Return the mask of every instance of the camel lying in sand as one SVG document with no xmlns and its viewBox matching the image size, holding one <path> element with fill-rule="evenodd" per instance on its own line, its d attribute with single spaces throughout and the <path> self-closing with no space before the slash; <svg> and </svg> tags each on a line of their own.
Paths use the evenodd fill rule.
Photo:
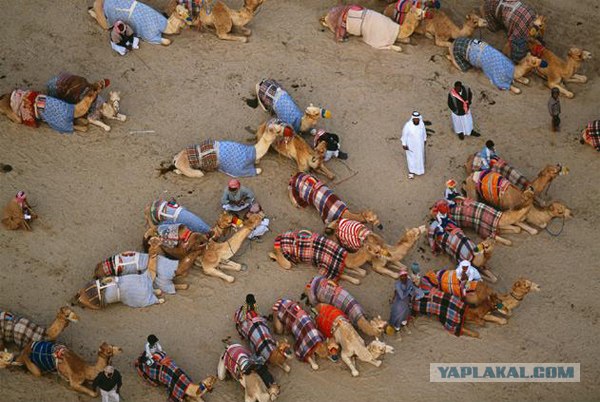
<svg viewBox="0 0 600 402">
<path fill-rule="evenodd" d="M 394 348 L 378 340 L 373 340 L 367 347 L 364 341 L 356 331 L 344 313 L 335 307 L 327 304 L 316 304 L 315 309 L 318 314 L 315 319 L 318 329 L 328 338 L 333 338 L 340 347 L 341 351 L 341 358 L 351 371 L 353 378 L 360 374 L 351 360 L 355 356 L 360 360 L 371 364 L 377 367 L 381 366 L 382 361 L 378 359 L 387 353 L 394 353 Z"/>
<path fill-rule="evenodd" d="M 471 37 L 477 28 L 487 27 L 487 22 L 482 18 L 473 12 L 467 14 L 462 27 L 460 28 L 450 19 L 446 13 L 438 10 L 433 13 L 432 18 L 424 19 L 419 28 L 417 28 L 416 33 L 421 33 L 430 39 L 434 40 L 436 46 L 445 47 L 452 47 L 451 39 L 452 40 L 462 37 Z"/>
<path fill-rule="evenodd" d="M 186 21 L 189 15 L 185 7 L 177 7 L 168 19 L 160 13 L 147 5 L 136 0 L 95 0 L 93 6 L 87 11 L 98 23 L 103 29 L 107 30 L 113 26 L 116 21 L 122 21 L 133 29 L 135 35 L 145 41 L 154 44 L 170 45 L 172 41 L 162 37 L 162 34 L 170 35 L 179 34 L 186 24 Z"/>
<path fill-rule="evenodd" d="M 373 261 L 372 265 L 372 269 L 376 272 L 382 275 L 386 275 L 397 280 L 400 276 L 398 270 L 402 268 L 406 268 L 406 266 L 400 262 L 416 244 L 421 235 L 427 231 L 425 225 L 422 225 L 418 227 L 406 230 L 405 234 L 401 237 L 395 245 L 385 245 L 385 249 L 389 252 L 390 256 Z M 388 268 L 395 268 L 393 270 Z"/>
<path fill-rule="evenodd" d="M 529 79 L 525 77 L 530 71 L 542 65 L 542 60 L 530 54 L 528 54 L 516 65 L 507 57 L 488 43 L 475 39 L 464 38 L 462 37 L 456 39 L 449 48 L 449 54 L 447 57 L 458 70 L 465 72 L 472 67 L 475 67 L 482 70 L 494 86 L 501 90 L 509 90 L 515 94 L 520 94 L 521 90 L 512 84 L 515 81 L 525 85 L 529 84 Z"/>
<path fill-rule="evenodd" d="M 578 83 L 582 84 L 587 82 L 587 77 L 576 73 L 579 69 L 583 61 L 591 59 L 592 55 L 589 51 L 574 47 L 569 49 L 566 62 L 554 53 L 536 41 L 529 41 L 529 48 L 534 55 L 547 61 L 548 66 L 535 69 L 536 73 L 546 80 L 546 84 L 548 88 L 558 88 L 561 93 L 568 98 L 573 98 L 574 94 L 563 86 L 562 83 Z"/>
<path fill-rule="evenodd" d="M 356 213 L 349 210 L 346 203 L 334 194 L 332 190 L 321 181 L 309 174 L 299 172 L 290 178 L 288 186 L 288 195 L 291 202 L 296 208 L 303 207 L 310 205 L 315 207 L 321 216 L 322 221 L 328 225 L 341 218 L 344 218 L 360 222 L 366 222 L 378 227 L 378 229 L 383 229 L 383 226 L 379 220 L 378 216 L 371 210 L 366 210 Z"/>
<path fill-rule="evenodd" d="M 221 39 L 246 43 L 252 32 L 246 25 L 250 23 L 254 17 L 258 12 L 259 7 L 263 4 L 265 0 L 244 0 L 244 6 L 238 10 L 233 10 L 223 2 L 218 0 L 208 1 L 196 0 L 192 2 L 177 0 L 171 0 L 165 10 L 168 14 L 172 13 L 179 3 L 187 6 L 192 3 L 192 10 L 186 9 L 193 16 L 191 24 L 199 29 L 203 26 L 210 26 L 215 28 L 216 35 Z M 235 35 L 231 33 L 236 29 L 242 35 Z"/>
<path fill-rule="evenodd" d="M 569 219 L 573 217 L 572 211 L 564 204 L 555 201 L 545 207 L 541 207 L 534 205 L 528 212 L 526 219 L 527 222 L 535 226 L 545 229 L 550 221 L 555 218 Z"/>
<path fill-rule="evenodd" d="M 27 318 L 18 316 L 8 311 L 0 311 L 0 350 L 4 349 L 7 343 L 14 343 L 19 349 L 23 349 L 29 342 L 46 340 L 53 341 L 57 339 L 70 322 L 78 322 L 79 318 L 75 312 L 69 306 L 63 306 L 58 311 L 54 320 L 48 328 L 43 327 L 34 323 Z"/>
<path fill-rule="evenodd" d="M 269 253 L 269 257 L 277 262 L 279 266 L 287 270 L 292 269 L 292 264 L 309 263 L 320 269 L 319 274 L 336 282 L 342 279 L 350 282 L 356 285 L 360 285 L 360 281 L 347 273 L 351 273 L 362 277 L 366 276 L 366 270 L 359 268 L 364 264 L 387 254 L 384 248 L 377 245 L 366 244 L 356 252 L 350 253 L 336 243 L 317 233 L 313 233 L 307 230 L 297 230 L 283 233 L 275 238 L 273 251 Z"/>
<path fill-rule="evenodd" d="M 541 290 L 540 286 L 530 280 L 524 278 L 520 278 L 515 281 L 510 292 L 506 294 L 498 296 L 503 306 L 506 311 L 508 316 L 512 315 L 512 310 L 516 308 L 528 293 L 532 292 L 537 292 Z"/>
<path fill-rule="evenodd" d="M 227 372 L 233 378 L 238 381 L 245 391 L 245 402 L 266 402 L 276 400 L 280 392 L 279 385 L 276 384 L 273 377 L 269 372 L 265 365 L 258 365 L 254 362 L 252 354 L 248 349 L 239 344 L 232 344 L 227 347 L 224 353 L 220 357 L 217 369 L 218 378 L 222 381 L 227 378 Z"/>
<path fill-rule="evenodd" d="M 3 208 L 1 221 L 4 227 L 9 230 L 22 230 L 31 231 L 31 227 L 30 223 L 34 220 L 38 218 L 38 216 L 33 210 L 26 198 L 25 192 L 19 191 L 16 196 L 11 199 Z"/>
<path fill-rule="evenodd" d="M 247 145 L 231 141 L 219 141 L 207 140 L 200 144 L 190 146 L 181 151 L 174 157 L 171 166 L 159 169 L 161 174 L 173 171 L 178 174 L 182 174 L 188 177 L 196 178 L 203 177 L 206 172 L 218 170 L 234 177 L 254 176 L 262 173 L 262 169 L 255 166 L 266 153 L 278 136 L 283 136 L 284 126 L 277 124 L 270 124 L 262 136 L 254 146 Z"/>
<path fill-rule="evenodd" d="M 240 248 L 244 241 L 261 222 L 262 218 L 262 214 L 249 214 L 243 224 L 242 228 L 237 231 L 231 238 L 223 242 L 217 242 L 211 239 L 206 247 L 204 253 L 195 260 L 195 265 L 201 267 L 203 271 L 206 275 L 217 277 L 222 279 L 231 284 L 236 279 L 232 276 L 226 274 L 221 270 L 242 271 L 243 265 L 230 260 Z"/>
<path fill-rule="evenodd" d="M 71 388 L 76 391 L 92 397 L 97 397 L 98 393 L 89 388 L 84 385 L 87 381 L 91 383 L 104 368 L 110 364 L 112 357 L 122 353 L 122 348 L 103 342 L 100 346 L 97 353 L 98 357 L 95 365 L 88 365 L 84 359 L 63 345 L 57 344 L 53 342 L 43 341 L 30 343 L 24 348 L 21 354 L 16 361 L 25 364 L 29 372 L 36 377 L 40 377 L 45 372 L 57 371 L 60 376 L 68 381 Z"/>
<path fill-rule="evenodd" d="M 369 321 L 362 307 L 354 297 L 346 290 L 341 286 L 330 280 L 322 276 L 316 276 L 307 284 L 301 298 L 308 298 L 308 304 L 315 306 L 320 303 L 329 304 L 343 311 L 350 320 L 354 326 L 361 330 L 365 335 L 376 337 L 380 336 L 383 332 L 388 322 L 382 320 L 379 315 Z"/>
<path fill-rule="evenodd" d="M 326 167 L 324 160 L 327 144 L 324 142 L 320 143 L 314 150 L 309 146 L 303 138 L 296 134 L 293 134 L 289 137 L 283 137 L 275 141 L 272 146 L 279 154 L 295 161 L 299 172 L 307 172 L 311 169 L 316 172 L 324 175 L 331 180 L 335 178 L 335 174 Z M 260 125 L 257 130 L 257 138 L 259 141 L 263 138 L 268 122 Z"/>
</svg>

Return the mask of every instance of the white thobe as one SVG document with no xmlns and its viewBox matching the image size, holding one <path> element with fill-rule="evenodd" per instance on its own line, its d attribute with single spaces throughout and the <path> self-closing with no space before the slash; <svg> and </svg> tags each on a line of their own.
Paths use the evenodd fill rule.
<svg viewBox="0 0 600 402">
<path fill-rule="evenodd" d="M 425 154 L 426 132 L 422 118 L 421 116 L 419 125 L 415 125 L 412 121 L 412 118 L 403 126 L 401 141 L 402 145 L 408 147 L 406 153 L 408 169 L 409 173 L 419 175 L 423 175 L 425 172 Z"/>
<path fill-rule="evenodd" d="M 100 393 L 102 397 L 102 402 L 120 402 L 120 397 L 116 390 L 117 390 L 117 387 L 115 386 L 116 387 L 109 391 L 107 391 L 100 389 Z"/>
</svg>

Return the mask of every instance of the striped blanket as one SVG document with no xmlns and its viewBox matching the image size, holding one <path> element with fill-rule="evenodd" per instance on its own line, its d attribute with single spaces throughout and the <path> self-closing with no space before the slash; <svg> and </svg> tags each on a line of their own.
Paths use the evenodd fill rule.
<svg viewBox="0 0 600 402">
<path fill-rule="evenodd" d="M 457 202 L 451 206 L 449 213 L 450 217 L 456 224 L 462 228 L 471 228 L 475 230 L 479 236 L 485 239 L 491 237 L 495 237 L 497 233 L 499 222 L 502 216 L 502 212 L 483 203 L 466 198 L 461 202 Z"/>
<path fill-rule="evenodd" d="M 274 243 L 274 248 L 280 250 L 286 259 L 294 263 L 309 263 L 318 268 L 320 275 L 337 282 L 344 271 L 345 267 L 345 260 L 347 256 L 347 251 L 334 242 L 317 233 L 313 233 L 307 230 L 297 230 L 283 233 L 276 237 Z"/>
<path fill-rule="evenodd" d="M 179 243 L 180 239 L 179 234 L 179 228 L 183 225 L 175 223 L 176 224 L 162 224 L 157 227 L 157 232 L 158 236 L 161 240 L 161 244 L 166 247 L 171 248 L 177 247 Z M 190 230 L 186 228 L 186 230 Z"/>
<path fill-rule="evenodd" d="M 481 69 L 491 82 L 498 88 L 502 90 L 509 90 L 513 81 L 515 66 L 511 60 L 492 46 L 485 42 L 475 39 L 471 39 L 468 48 L 466 56 L 467 61 L 473 66 Z"/>
<path fill-rule="evenodd" d="M 154 355 L 156 363 L 150 366 L 146 365 L 146 360 L 145 353 L 135 360 L 134 365 L 138 374 L 150 384 L 154 386 L 158 386 L 162 385 L 167 387 L 168 393 L 168 402 L 185 402 L 185 393 L 190 384 L 194 381 L 182 370 L 163 352 L 158 352 Z"/>
<path fill-rule="evenodd" d="M 594 120 L 596 121 L 589 122 L 587 127 L 584 132 L 583 135 L 584 140 L 589 143 L 598 151 L 600 151 L 600 120 Z"/>
<path fill-rule="evenodd" d="M 167 26 L 167 19 L 162 14 L 145 4 L 134 0 L 104 0 L 103 7 L 109 26 L 113 26 L 116 21 L 120 20 L 131 26 L 135 35 L 148 42 L 155 44 L 161 44 L 162 34 L 165 30 Z"/>
<path fill-rule="evenodd" d="M 50 341 L 37 341 L 32 343 L 29 357 L 34 364 L 43 372 L 51 372 L 56 371 L 57 361 L 60 360 L 66 348 L 64 345 L 60 345 Z"/>
<path fill-rule="evenodd" d="M 320 333 L 311 317 L 295 302 L 287 299 L 278 299 L 272 309 L 279 320 L 293 335 L 295 339 L 294 350 L 298 359 L 304 361 L 311 356 L 315 347 L 320 343 L 325 342 L 324 336 Z"/>
<path fill-rule="evenodd" d="M 52 128 L 57 131 L 63 133 L 73 133 L 73 123 L 75 111 L 75 105 L 66 102 L 50 96 L 39 95 L 36 99 L 36 106 L 39 117 Z"/>
<path fill-rule="evenodd" d="M 279 119 L 293 128 L 296 133 L 300 132 L 302 118 L 304 115 L 303 111 L 299 108 L 287 91 L 286 92 L 279 83 L 271 79 L 263 79 L 258 86 L 258 93 L 257 95 L 262 105 L 270 112 L 274 113 L 277 117 Z"/>
<path fill-rule="evenodd" d="M 444 269 L 439 271 L 430 271 L 425 274 L 422 279 L 419 287 L 425 291 L 429 291 L 432 289 L 438 289 L 446 293 L 462 298 L 466 291 L 474 291 L 478 282 L 474 281 L 467 282 L 466 289 L 464 285 L 457 276 L 455 270 L 446 270 Z"/>
<path fill-rule="evenodd" d="M 438 317 L 438 319 L 449 332 L 457 336 L 462 334 L 464 323 L 464 316 L 466 308 L 466 304 L 459 298 L 435 288 L 430 290 L 428 295 L 420 299 L 413 299 L 412 309 L 414 314 L 422 314 L 430 316 L 433 315 Z"/>
<path fill-rule="evenodd" d="M 319 312 L 315 319 L 317 327 L 322 334 L 328 338 L 334 337 L 332 332 L 335 324 L 338 319 L 339 318 L 347 320 L 348 319 L 344 312 L 337 308 L 330 305 L 322 304 Z"/>
<path fill-rule="evenodd" d="M 36 341 L 41 341 L 46 336 L 46 328 L 38 325 L 26 318 L 17 316 L 10 312 L 6 311 L 0 311 L 0 334 L 1 338 L 5 344 L 11 342 L 15 344 L 20 349 L 24 348 L 29 342 Z"/>
<path fill-rule="evenodd" d="M 504 195 L 511 183 L 498 173 L 489 170 L 487 171 L 481 171 L 473 173 L 472 177 L 476 185 L 477 191 L 480 197 L 493 206 L 500 206 L 500 200 Z"/>
<path fill-rule="evenodd" d="M 211 139 L 208 139 L 200 144 L 187 146 L 185 150 L 188 161 L 191 168 L 201 170 L 208 172 L 217 170 L 218 166 L 218 159 L 217 150 L 215 146 L 215 141 Z"/>
<path fill-rule="evenodd" d="M 260 316 L 252 317 L 240 321 L 236 321 L 236 326 L 242 338 L 248 340 L 255 355 L 262 357 L 267 362 L 273 351 L 277 349 L 277 344 L 272 335 L 267 323 L 266 319 Z"/>
<path fill-rule="evenodd" d="M 302 208 L 311 205 L 318 210 L 323 222 L 327 224 L 335 221 L 341 217 L 344 212 L 348 209 L 347 205 L 334 194 L 333 191 L 322 182 L 310 174 L 299 172 L 290 179 L 289 183 L 294 199 Z"/>
<path fill-rule="evenodd" d="M 247 348 L 239 344 L 231 344 L 226 350 L 222 358 L 224 360 L 224 364 L 227 370 L 231 375 L 231 376 L 239 381 L 242 375 L 247 372 L 249 368 L 255 364 L 255 362 L 251 353 Z"/>
<path fill-rule="evenodd" d="M 333 282 L 322 276 L 316 276 L 306 285 L 306 291 L 310 305 L 315 306 L 320 303 L 329 304 L 341 310 L 351 321 L 355 326 L 361 318 L 365 318 L 365 314 L 363 308 L 351 294 L 341 286 Z"/>
<path fill-rule="evenodd" d="M 39 122 L 36 117 L 35 106 L 36 99 L 40 93 L 28 90 L 17 89 L 11 92 L 10 105 L 12 110 L 21 120 L 23 124 L 32 127 L 39 127 Z"/>
<path fill-rule="evenodd" d="M 474 256 L 477 245 L 468 238 L 460 228 L 455 228 L 450 231 L 445 231 L 441 232 L 435 229 L 438 227 L 436 220 L 430 224 L 428 231 L 428 237 L 430 246 L 433 252 L 436 253 L 443 251 L 452 257 L 451 258 L 458 262 L 464 260 L 472 261 Z"/>
<path fill-rule="evenodd" d="M 515 168 L 507 163 L 504 159 L 498 157 L 494 157 L 489 170 L 499 173 L 511 183 L 521 190 L 524 191 L 530 184 L 529 180 L 519 171 Z M 474 156 L 472 164 L 472 171 L 478 171 L 483 170 L 483 161 L 478 152 Z"/>
<path fill-rule="evenodd" d="M 341 218 L 338 223 L 335 233 L 341 245 L 347 250 L 352 252 L 356 252 L 363 246 L 364 242 L 369 235 L 373 233 L 363 223 L 344 218 Z"/>
</svg>

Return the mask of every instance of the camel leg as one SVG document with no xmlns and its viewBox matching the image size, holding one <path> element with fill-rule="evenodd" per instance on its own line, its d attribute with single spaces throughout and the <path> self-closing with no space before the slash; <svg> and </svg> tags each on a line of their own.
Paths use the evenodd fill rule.
<svg viewBox="0 0 600 402">
<path fill-rule="evenodd" d="M 172 42 L 172 40 L 165 38 L 161 38 L 161 45 L 165 46 L 169 46 Z"/>
<path fill-rule="evenodd" d="M 441 47 L 445 47 L 450 48 L 452 45 L 452 43 L 446 40 L 442 40 L 441 38 L 436 37 L 435 40 L 435 45 Z"/>
<path fill-rule="evenodd" d="M 346 270 L 351 272 L 352 273 L 362 277 L 366 277 L 367 273 L 368 272 L 364 269 L 359 267 L 346 267 Z"/>
<path fill-rule="evenodd" d="M 579 74 L 573 74 L 573 76 L 564 80 L 565 82 L 572 83 L 578 83 L 582 84 L 587 82 L 588 80 L 587 76 Z"/>
<path fill-rule="evenodd" d="M 341 274 L 343 275 L 340 275 L 340 279 L 350 282 L 355 285 L 360 285 L 360 280 L 345 274 Z"/>
<path fill-rule="evenodd" d="M 89 125 L 85 124 L 79 124 L 76 122 L 74 122 L 73 127 L 74 131 L 83 132 L 87 132 L 89 128 Z"/>
<path fill-rule="evenodd" d="M 42 373 L 40 369 L 33 363 L 29 357 L 29 355 L 31 352 L 31 345 L 28 345 L 21 353 L 19 357 L 17 358 L 16 362 L 19 363 L 23 363 L 26 367 L 30 373 L 36 377 L 41 377 Z"/>
<path fill-rule="evenodd" d="M 195 178 L 199 178 L 204 176 L 204 174 L 201 170 L 197 169 L 193 169 L 190 165 L 185 151 L 182 151 L 174 157 L 174 164 L 176 168 L 175 173 L 182 174 L 187 177 Z"/>
<path fill-rule="evenodd" d="M 462 72 L 462 70 L 460 66 L 457 63 L 454 56 L 452 46 L 450 46 L 449 49 L 449 53 L 446 57 L 456 69 Z"/>
<path fill-rule="evenodd" d="M 573 98 L 574 96 L 574 94 L 563 86 L 557 83 L 558 84 L 552 84 L 548 86 L 552 89 L 555 88 L 557 88 L 561 94 L 568 98 Z"/>
<path fill-rule="evenodd" d="M 325 163 L 321 163 L 321 164 L 318 170 L 317 171 L 322 174 L 326 176 L 328 179 L 332 180 L 335 178 L 335 174 L 330 170 L 326 167 Z"/>
<path fill-rule="evenodd" d="M 520 227 L 524 230 L 528 232 L 529 234 L 534 235 L 538 234 L 538 230 L 535 229 L 523 222 L 517 222 L 516 225 Z"/>
<path fill-rule="evenodd" d="M 285 329 L 283 324 L 274 313 L 273 320 L 273 328 L 275 333 L 279 335 L 283 335 L 284 333 L 284 329 Z"/>
<path fill-rule="evenodd" d="M 386 266 L 393 269 L 398 270 L 404 269 L 408 270 L 408 267 L 398 261 L 389 261 Z"/>
<path fill-rule="evenodd" d="M 71 380 L 69 382 L 71 388 L 76 391 L 87 395 L 93 397 L 97 397 L 98 393 L 93 391 L 90 389 L 86 387 L 81 384 L 75 383 Z"/>
<path fill-rule="evenodd" d="M 480 338 L 480 336 L 478 332 L 471 330 L 465 327 L 463 327 L 462 335 L 468 336 L 476 338 Z"/>
<path fill-rule="evenodd" d="M 257 176 L 258 174 L 259 176 L 262 172 L 262 168 L 255 168 Z"/>
<path fill-rule="evenodd" d="M 375 358 L 371 358 L 367 360 L 360 359 L 363 361 L 371 364 L 376 367 L 380 367 L 382 363 L 382 361 L 374 359 Z"/>
<path fill-rule="evenodd" d="M 189 289 L 189 284 L 174 284 L 176 290 L 185 290 Z"/>
<path fill-rule="evenodd" d="M 291 371 L 291 367 L 286 363 L 281 363 L 283 364 L 277 364 L 277 366 L 281 368 L 285 373 L 289 373 Z"/>
<path fill-rule="evenodd" d="M 352 361 L 351 356 L 347 355 L 346 353 L 342 352 L 341 354 L 341 358 L 351 371 L 353 377 L 358 377 L 359 373 Z"/>
<path fill-rule="evenodd" d="M 507 246 L 511 246 L 512 245 L 512 241 L 509 240 L 502 237 L 498 235 L 496 235 L 495 238 L 496 241 L 502 244 Z"/>
<path fill-rule="evenodd" d="M 275 249 L 273 252 L 269 252 L 269 257 L 277 262 L 279 266 L 287 270 L 291 269 L 292 267 L 292 263 L 286 259 L 279 249 Z"/>
<path fill-rule="evenodd" d="M 109 131 L 111 130 L 111 127 L 99 120 L 91 119 L 92 118 L 88 119 L 89 123 L 90 123 L 99 127 L 103 129 L 108 132 Z"/>
<path fill-rule="evenodd" d="M 249 36 L 252 34 L 252 30 L 251 29 L 244 26 L 238 26 L 234 27 L 243 35 L 245 36 Z"/>
<path fill-rule="evenodd" d="M 495 323 L 501 325 L 503 325 L 507 324 L 507 320 L 504 318 L 495 316 L 490 313 L 488 313 L 482 318 L 486 321 Z"/>
<path fill-rule="evenodd" d="M 484 279 L 492 283 L 496 283 L 498 279 L 496 275 L 489 269 L 484 267 L 483 267 L 479 269 L 479 270 L 483 278 Z"/>
<path fill-rule="evenodd" d="M 520 94 L 521 92 L 521 90 L 517 87 L 513 85 L 510 86 L 510 91 L 515 94 Z"/>
<path fill-rule="evenodd" d="M 92 9 L 88 10 L 88 12 L 98 23 L 104 30 L 108 30 L 109 28 L 107 20 L 104 14 L 103 7 L 104 1 L 102 0 L 95 0 Z"/>
<path fill-rule="evenodd" d="M 217 35 L 220 39 L 232 41 L 236 41 L 244 43 L 248 43 L 248 38 L 245 36 L 241 36 L 233 35 L 227 32 L 221 32 L 217 31 Z"/>
<path fill-rule="evenodd" d="M 115 115 L 110 115 L 108 116 L 104 115 L 104 117 L 110 120 L 117 120 L 123 122 L 125 122 L 127 117 L 128 116 L 118 113 Z"/>
<path fill-rule="evenodd" d="M 217 375 L 219 380 L 223 381 L 226 379 L 227 371 L 227 370 L 224 363 L 224 356 L 223 354 L 219 360 L 219 361 L 217 369 Z"/>
<path fill-rule="evenodd" d="M 521 228 L 515 225 L 505 225 L 507 226 L 502 226 L 499 228 L 501 233 L 519 233 L 523 230 Z"/>
<path fill-rule="evenodd" d="M 290 200 L 290 201 L 295 208 L 300 208 L 299 204 L 298 203 L 295 199 L 293 195 L 292 189 L 291 186 L 288 186 L 288 197 Z"/>
<path fill-rule="evenodd" d="M 223 269 L 235 271 L 241 271 L 243 267 L 242 264 L 229 260 L 222 260 L 221 262 L 220 260 L 218 267 L 219 269 Z"/>
<path fill-rule="evenodd" d="M 385 265 L 378 265 L 372 264 L 372 269 L 379 274 L 388 276 L 394 279 L 398 279 L 400 276 L 398 272 L 395 272 L 389 269 L 385 268 Z"/>
<path fill-rule="evenodd" d="M 316 371 L 317 369 L 318 371 L 319 367 L 315 360 L 313 356 L 309 356 L 311 357 L 307 357 L 307 361 L 310 365 L 312 369 Z"/>
<path fill-rule="evenodd" d="M 228 275 L 221 271 L 215 266 L 208 266 L 204 263 L 203 262 L 202 267 L 203 271 L 206 275 L 215 277 L 220 278 L 224 280 L 229 283 L 233 283 L 235 279 L 233 276 Z"/>
<path fill-rule="evenodd" d="M 529 78 L 525 77 L 517 77 L 519 78 L 515 78 L 514 80 L 525 85 L 528 85 L 530 82 Z"/>
</svg>

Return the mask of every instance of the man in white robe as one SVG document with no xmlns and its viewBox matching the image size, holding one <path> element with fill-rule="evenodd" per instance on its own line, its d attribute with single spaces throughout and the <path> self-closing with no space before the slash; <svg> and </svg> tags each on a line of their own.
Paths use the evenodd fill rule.
<svg viewBox="0 0 600 402">
<path fill-rule="evenodd" d="M 415 175 L 423 175 L 425 172 L 425 156 L 426 130 L 422 117 L 419 112 L 414 111 L 411 118 L 403 127 L 401 140 L 403 148 L 406 152 L 408 171 L 408 178 L 413 179 Z"/>
</svg>

